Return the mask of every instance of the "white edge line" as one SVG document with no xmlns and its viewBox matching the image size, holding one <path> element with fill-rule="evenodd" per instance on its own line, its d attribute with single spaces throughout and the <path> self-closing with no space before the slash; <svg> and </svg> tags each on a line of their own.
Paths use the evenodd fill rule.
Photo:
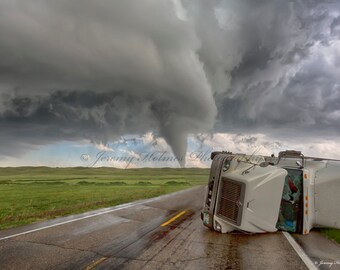
<svg viewBox="0 0 340 270">
<path fill-rule="evenodd" d="M 318 269 L 314 264 L 310 258 L 308 256 L 303 250 L 300 246 L 288 232 L 282 232 L 283 234 L 291 245 L 302 260 L 304 262 L 308 269 L 312 270 L 316 270 Z"/>
<path fill-rule="evenodd" d="M 27 231 L 26 231 L 12 235 L 7 236 L 2 238 L 0 238 L 0 241 L 3 240 L 12 238 L 18 236 L 27 234 L 54 227 L 81 220 L 97 216 L 111 212 L 127 208 L 133 206 L 131 205 L 125 205 L 125 206 L 105 211 L 82 217 L 66 221 L 54 224 L 39 228 Z"/>
<path fill-rule="evenodd" d="M 93 214 L 87 216 L 81 217 L 50 225 L 43 227 L 30 230 L 0 238 L 0 241 L 16 237 L 18 236 L 27 234 L 35 232 L 54 227 L 70 223 L 77 221 L 82 220 L 101 215 L 120 210 L 141 204 L 146 203 L 152 202 L 166 197 L 184 192 L 190 190 L 190 189 L 187 189 L 168 194 L 162 195 L 158 197 L 153 198 L 135 202 L 128 203 L 121 206 L 117 206 L 113 209 L 108 210 Z M 191 189 L 193 189 L 197 188 L 199 187 L 195 187 Z"/>
</svg>

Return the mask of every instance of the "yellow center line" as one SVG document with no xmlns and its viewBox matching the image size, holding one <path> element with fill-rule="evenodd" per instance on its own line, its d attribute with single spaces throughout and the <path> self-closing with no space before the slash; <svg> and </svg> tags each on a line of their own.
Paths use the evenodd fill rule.
<svg viewBox="0 0 340 270">
<path fill-rule="evenodd" d="M 181 212 L 169 220 L 160 225 L 162 227 L 164 227 L 168 225 L 177 219 L 181 216 L 185 214 L 186 212 L 185 210 Z"/>
<path fill-rule="evenodd" d="M 107 257 L 104 257 L 94 262 L 85 268 L 85 270 L 90 270 L 92 269 L 104 261 L 108 259 Z"/>
</svg>

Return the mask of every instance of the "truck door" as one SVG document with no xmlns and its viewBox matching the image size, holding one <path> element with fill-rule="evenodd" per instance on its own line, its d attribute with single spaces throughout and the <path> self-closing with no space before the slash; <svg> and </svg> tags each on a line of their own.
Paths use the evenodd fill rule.
<svg viewBox="0 0 340 270">
<path fill-rule="evenodd" d="M 302 233 L 303 227 L 303 171 L 298 169 L 285 168 L 288 173 L 285 179 L 285 182 L 282 197 L 279 215 L 278 220 L 276 227 L 281 230 L 292 232 Z"/>
</svg>

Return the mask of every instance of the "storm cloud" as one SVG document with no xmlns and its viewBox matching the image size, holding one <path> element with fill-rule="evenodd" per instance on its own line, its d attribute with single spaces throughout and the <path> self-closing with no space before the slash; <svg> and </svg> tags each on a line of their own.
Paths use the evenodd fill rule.
<svg viewBox="0 0 340 270">
<path fill-rule="evenodd" d="M 241 30 L 246 34 L 246 47 L 243 53 L 241 62 L 229 73 L 231 80 L 229 88 L 217 100 L 219 112 L 216 130 L 226 131 L 226 127 L 230 130 L 256 130 L 263 133 L 279 133 L 284 131 L 287 136 L 337 136 L 340 131 L 340 45 L 338 24 L 340 7 L 339 3 L 331 1 L 239 1 L 243 4 L 247 3 L 245 11 L 249 14 L 241 18 L 243 25 Z"/>
<path fill-rule="evenodd" d="M 85 139 L 98 143 L 104 143 L 125 134 L 142 134 L 154 130 L 167 141 L 176 156 L 185 156 L 187 135 L 204 132 L 252 131 L 259 130 L 263 133 L 284 130 L 286 134 L 297 134 L 333 135 L 340 133 L 340 40 L 340 4 L 334 1 L 298 0 L 294 1 L 264 0 L 223 1 L 165 0 L 156 1 L 138 0 L 110 1 L 106 0 L 12 1 L 0 0 L 0 155 L 16 155 L 41 145 L 66 140 L 75 141 Z"/>
<path fill-rule="evenodd" d="M 0 1 L 0 52 L 1 130 L 1 152 L 7 154 L 16 153 L 18 147 L 12 146 L 17 143 L 37 145 L 60 140 L 77 140 L 83 138 L 104 142 L 126 133 L 141 133 L 156 129 L 169 143 L 176 155 L 182 156 L 186 147 L 186 135 L 189 133 L 212 129 L 216 110 L 211 88 L 207 80 L 200 61 L 196 53 L 199 43 L 191 22 L 180 20 L 171 1 L 80 1 Z"/>
</svg>

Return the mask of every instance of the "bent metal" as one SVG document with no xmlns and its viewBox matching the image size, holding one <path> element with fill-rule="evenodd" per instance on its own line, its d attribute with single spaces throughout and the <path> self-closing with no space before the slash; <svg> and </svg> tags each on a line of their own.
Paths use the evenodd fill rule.
<svg viewBox="0 0 340 270">
<path fill-rule="evenodd" d="M 254 233 L 273 232 L 279 230 L 307 234 L 314 227 L 325 227 L 340 228 L 340 195 L 340 161 L 320 158 L 306 157 L 300 152 L 292 150 L 280 152 L 278 157 L 269 157 L 256 155 L 236 154 L 229 152 L 213 152 L 211 156 L 212 162 L 208 184 L 201 216 L 204 225 L 216 231 L 224 233 L 236 230 Z"/>
</svg>

